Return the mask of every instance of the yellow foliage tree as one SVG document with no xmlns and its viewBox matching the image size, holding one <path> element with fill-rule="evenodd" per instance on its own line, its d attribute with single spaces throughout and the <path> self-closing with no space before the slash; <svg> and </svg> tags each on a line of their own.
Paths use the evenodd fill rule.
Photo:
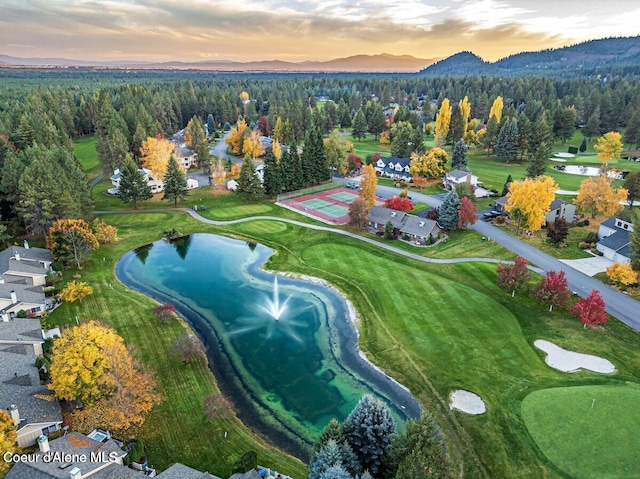
<svg viewBox="0 0 640 479">
<path fill-rule="evenodd" d="M 518 234 L 521 225 L 526 228 L 532 231 L 538 231 L 545 223 L 545 216 L 550 210 L 550 206 L 555 198 L 555 191 L 559 188 L 552 177 L 540 176 L 535 178 L 527 178 L 522 181 L 513 181 L 509 188 L 505 210 L 511 214 L 511 217 L 517 219 L 517 229 L 516 234 Z"/>
<path fill-rule="evenodd" d="M 380 135 L 379 140 L 380 144 L 390 144 L 390 130 L 388 129 L 380 133 Z"/>
<path fill-rule="evenodd" d="M 489 119 L 494 116 L 495 116 L 498 123 L 500 123 L 503 109 L 503 100 L 501 96 L 498 96 L 494 101 L 490 110 L 489 116 L 488 119 Z"/>
<path fill-rule="evenodd" d="M 103 220 L 97 218 L 92 222 L 92 229 L 96 238 L 100 244 L 114 244 L 118 242 L 119 238 L 117 235 L 117 227 L 108 224 Z"/>
<path fill-rule="evenodd" d="M 611 282 L 616 284 L 621 285 L 627 286 L 638 282 L 638 275 L 636 271 L 634 271 L 630 263 L 624 263 L 616 262 L 608 267 L 606 271 L 607 276 Z"/>
<path fill-rule="evenodd" d="M 0 408 L 0 452 L 2 453 L 15 451 L 17 438 L 16 428 L 10 415 L 6 410 Z M 0 459 L 0 477 L 4 477 L 4 476 L 10 467 L 9 463 Z"/>
<path fill-rule="evenodd" d="M 258 157 L 265 155 L 265 149 L 260 140 L 260 133 L 258 130 L 254 130 L 243 140 L 242 154 L 249 154 L 254 161 Z"/>
<path fill-rule="evenodd" d="M 141 161 L 142 166 L 152 171 L 159 179 L 163 179 L 166 172 L 168 162 L 170 157 L 174 151 L 175 145 L 169 141 L 159 136 L 155 137 L 150 137 L 145 140 L 140 147 Z"/>
<path fill-rule="evenodd" d="M 227 172 L 225 168 L 221 159 L 218 159 L 213 166 L 212 171 L 212 177 L 213 181 L 217 184 L 221 184 L 225 181 L 227 176 Z"/>
<path fill-rule="evenodd" d="M 235 179 L 239 178 L 241 169 L 241 165 L 238 163 L 233 163 L 227 175 L 228 180 L 229 179 Z"/>
<path fill-rule="evenodd" d="M 244 102 L 249 101 L 250 97 L 247 91 L 242 91 L 239 96 L 243 103 Z"/>
<path fill-rule="evenodd" d="M 360 196 L 365 202 L 367 209 L 369 209 L 376 204 L 376 200 L 377 178 L 375 169 L 373 165 L 369 164 L 364 167 L 360 185 L 361 187 Z"/>
<path fill-rule="evenodd" d="M 410 164 L 410 173 L 413 177 L 436 178 L 442 176 L 447 171 L 448 155 L 443 149 L 435 147 L 425 154 L 412 153 Z"/>
<path fill-rule="evenodd" d="M 242 152 L 242 150 L 244 139 L 247 133 L 247 125 L 245 119 L 240 119 L 237 123 L 235 127 L 231 127 L 230 132 L 230 136 L 224 140 L 231 150 L 234 155 L 240 155 Z"/>
<path fill-rule="evenodd" d="M 271 146 L 272 146 L 272 151 L 275 157 L 278 162 L 281 158 L 282 154 L 282 148 L 280 143 L 278 139 L 274 139 Z"/>
<path fill-rule="evenodd" d="M 460 100 L 458 105 L 462 123 L 464 126 L 464 131 L 463 138 L 468 144 L 467 132 L 468 134 L 468 126 L 471 113 L 471 105 L 469 101 L 467 95 L 461 100 Z"/>
<path fill-rule="evenodd" d="M 597 155 L 605 166 L 608 162 L 614 159 L 619 159 L 623 148 L 621 133 L 612 131 L 605 134 L 597 139 L 594 149 L 600 151 Z"/>
<path fill-rule="evenodd" d="M 81 219 L 60 219 L 53 223 L 48 232 L 46 246 L 50 249 L 55 260 L 60 261 L 66 264 L 72 261 L 76 262 L 76 267 L 81 268 L 83 261 L 95 251 L 100 246 L 97 239 L 87 222 Z"/>
<path fill-rule="evenodd" d="M 628 191 L 623 188 L 614 189 L 611 185 L 610 181 L 606 174 L 601 174 L 600 176 L 586 179 L 582 181 L 578 194 L 575 200 L 575 204 L 582 209 L 591 211 L 593 219 L 599 213 L 605 216 L 613 216 L 624 208 L 624 205 L 619 203 L 627 200 Z"/>
<path fill-rule="evenodd" d="M 444 145 L 449 129 L 452 111 L 448 97 L 443 100 L 443 101 L 436 117 L 435 140 L 435 146 L 442 148 Z"/>
<path fill-rule="evenodd" d="M 59 294 L 60 299 L 66 302 L 74 302 L 77 300 L 81 300 L 85 297 L 93 293 L 93 289 L 86 282 L 82 282 L 70 281 L 65 287 Z"/>
<path fill-rule="evenodd" d="M 92 320 L 64 331 L 62 337 L 55 340 L 52 351 L 51 380 L 49 387 L 61 399 L 80 401 L 85 407 L 82 412 L 74 413 L 74 420 L 91 419 L 102 423 L 103 427 L 122 432 L 132 425 L 143 424 L 146 413 L 156 404 L 160 402 L 160 397 L 154 392 L 155 384 L 152 376 L 142 371 L 125 346 L 124 341 L 114 329 Z"/>
</svg>

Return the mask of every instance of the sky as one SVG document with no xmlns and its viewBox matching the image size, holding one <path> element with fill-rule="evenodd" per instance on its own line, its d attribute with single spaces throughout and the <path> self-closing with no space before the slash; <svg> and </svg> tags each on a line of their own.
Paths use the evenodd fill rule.
<svg viewBox="0 0 640 479">
<path fill-rule="evenodd" d="M 442 58 L 465 50 L 474 52 L 486 60 L 493 61 L 513 53 L 559 47 L 593 39 L 615 36 L 639 35 L 640 2 L 633 0 L 279 0 L 0 0 L 0 54 L 22 57 L 65 58 L 77 60 L 123 61 L 283 60 L 287 61 L 326 60 L 360 54 L 405 54 L 426 59 Z"/>
</svg>

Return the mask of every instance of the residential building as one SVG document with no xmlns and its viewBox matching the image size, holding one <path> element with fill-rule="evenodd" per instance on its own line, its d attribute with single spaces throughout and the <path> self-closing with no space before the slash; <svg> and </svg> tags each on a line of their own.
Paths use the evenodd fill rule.
<svg viewBox="0 0 640 479">
<path fill-rule="evenodd" d="M 575 222 L 576 214 L 576 206 L 572 204 L 559 199 L 555 199 L 550 206 L 550 210 L 545 216 L 546 222 L 549 223 L 555 222 L 559 218 L 563 218 L 567 223 L 571 223 Z"/>
<path fill-rule="evenodd" d="M 162 192 L 164 187 L 163 181 L 157 178 L 157 175 L 150 170 L 145 168 L 140 168 L 139 171 L 141 171 L 153 194 Z M 120 185 L 121 173 L 119 169 L 115 169 L 113 174 L 110 179 L 114 187 L 108 190 L 108 193 L 112 195 L 117 195 Z M 194 178 L 187 178 L 187 189 L 194 189 L 199 187 L 199 181 Z"/>
<path fill-rule="evenodd" d="M 6 312 L 0 322 L 0 407 L 7 408 L 17 429 L 17 441 L 20 448 L 34 445 L 40 435 L 58 430 L 62 422 L 62 417 L 60 407 L 52 392 L 46 386 L 41 384 L 39 372 L 35 366 L 36 358 L 42 355 L 45 336 L 38 319 L 18 318 L 10 320 Z"/>
<path fill-rule="evenodd" d="M 478 177 L 470 173 L 472 172 L 456 169 L 448 172 L 444 174 L 443 181 L 443 185 L 446 189 L 450 189 L 455 188 L 456 185 L 464 183 L 468 183 L 475 188 L 478 184 Z"/>
<path fill-rule="evenodd" d="M 174 157 L 181 166 L 186 170 L 191 168 L 197 166 L 197 154 L 192 150 L 184 145 L 176 145 L 174 152 Z"/>
<path fill-rule="evenodd" d="M 374 167 L 378 175 L 386 177 L 395 180 L 403 180 L 408 182 L 412 181 L 412 176 L 409 172 L 410 166 L 410 158 L 405 158 L 391 157 L 389 158 L 381 158 L 375 163 Z"/>
<path fill-rule="evenodd" d="M 437 238 L 442 231 L 437 222 L 429 219 L 405 213 L 381 206 L 373 206 L 369 212 L 369 226 L 375 230 L 383 232 L 386 224 L 389 220 L 394 228 L 398 229 L 402 235 L 406 235 L 412 240 L 421 241 L 425 241 L 430 238 Z"/>
<path fill-rule="evenodd" d="M 604 257 L 615 262 L 630 263 L 632 254 L 630 243 L 630 233 L 633 232 L 633 226 L 630 222 L 617 218 L 609 218 L 601 223 L 599 227 L 598 234 L 599 241 L 596 245 L 596 249 L 603 254 Z"/>
</svg>

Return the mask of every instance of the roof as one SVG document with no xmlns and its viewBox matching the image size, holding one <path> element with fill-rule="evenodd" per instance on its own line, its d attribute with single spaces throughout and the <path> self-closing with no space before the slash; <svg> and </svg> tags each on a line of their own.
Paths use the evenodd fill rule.
<svg viewBox="0 0 640 479">
<path fill-rule="evenodd" d="M 611 217 L 602 222 L 601 222 L 600 226 L 603 226 L 608 227 L 612 229 L 619 229 L 616 225 L 617 220 L 613 217 Z"/>
<path fill-rule="evenodd" d="M 629 235 L 629 231 L 623 230 L 619 228 L 615 228 L 618 230 L 616 232 L 602 239 L 597 243 L 602 246 L 610 249 L 624 256 L 629 257 L 631 256 L 630 239 Z"/>
<path fill-rule="evenodd" d="M 496 199 L 495 202 L 497 204 L 506 205 L 507 201 L 507 196 L 503 196 L 501 197 Z"/>
<path fill-rule="evenodd" d="M 261 477 L 255 469 L 250 470 L 244 473 L 236 473 L 232 475 L 229 479 L 261 479 Z"/>
<path fill-rule="evenodd" d="M 186 158 L 194 155 L 195 153 L 194 151 L 187 147 L 183 146 L 177 146 L 174 151 L 177 157 L 180 158 Z"/>
<path fill-rule="evenodd" d="M 211 475 L 207 472 L 201 472 L 180 463 L 176 463 L 164 471 L 160 473 L 157 477 L 164 479 L 221 479 L 216 476 Z"/>
<path fill-rule="evenodd" d="M 430 235 L 436 234 L 440 232 L 440 227 L 436 221 L 412 215 L 406 215 L 404 222 L 400 230 L 401 232 L 421 237 L 427 237 Z"/>
<path fill-rule="evenodd" d="M 86 462 L 77 461 L 69 462 L 56 461 L 44 462 L 41 452 L 35 453 L 40 460 L 15 464 L 4 479 L 68 479 L 70 471 L 75 467 L 79 468 L 83 477 L 90 477 L 96 479 L 138 479 L 146 476 L 142 473 L 110 461 L 110 454 L 114 454 L 118 457 L 122 457 L 127 454 L 122 451 L 116 442 L 111 440 L 102 443 L 89 438 L 80 433 L 72 432 L 49 442 L 51 453 L 59 452 L 79 458 L 86 458 Z M 92 474 L 92 470 L 102 469 Z M 70 464 L 61 469 L 63 464 Z"/>
<path fill-rule="evenodd" d="M 0 275 L 10 270 L 29 273 L 42 274 L 46 274 L 48 270 L 44 268 L 44 263 L 53 263 L 53 258 L 49 250 L 42 248 L 26 248 L 18 246 L 12 246 L 0 252 Z M 16 254 L 20 256 L 20 261 L 15 260 Z"/>
<path fill-rule="evenodd" d="M 45 299 L 44 286 L 42 285 L 34 286 L 25 282 L 22 278 L 7 275 L 5 278 L 6 280 L 4 284 L 0 284 L 0 298 L 9 299 L 11 290 L 15 292 L 18 302 L 36 304 L 45 304 Z"/>
<path fill-rule="evenodd" d="M 562 206 L 567 205 L 571 205 L 573 204 L 560 199 L 554 199 L 550 205 L 550 211 L 553 211 L 561 208 Z"/>
<path fill-rule="evenodd" d="M 369 221 L 373 223 L 382 224 L 386 224 L 386 222 L 390 220 L 394 227 L 399 228 L 402 226 L 404 217 L 406 216 L 406 213 L 399 211 L 393 210 L 385 207 L 379 206 L 372 206 L 369 212 Z"/>
<path fill-rule="evenodd" d="M 446 177 L 458 179 L 466 178 L 469 173 L 470 175 L 470 172 L 464 171 L 462 170 L 456 169 L 446 173 Z"/>
<path fill-rule="evenodd" d="M 385 161 L 387 165 L 392 162 L 395 164 L 399 164 L 404 167 L 406 166 L 410 166 L 410 158 L 392 157 L 389 157 L 382 160 Z"/>
<path fill-rule="evenodd" d="M 0 399 L 0 407 L 7 407 L 14 404 L 18 407 L 20 418 L 25 420 L 22 426 L 34 423 L 62 423 L 62 418 L 59 403 L 55 400 L 51 391 L 45 386 L 41 385 L 38 371 L 35 366 L 36 356 L 34 349 L 30 344 L 43 341 L 36 338 L 37 330 L 34 323 L 40 324 L 37 319 L 18 319 L 8 322 L 0 321 L 0 330 L 3 339 L 14 341 L 21 339 L 25 342 L 12 344 L 0 343 Z M 42 332 L 39 328 L 40 339 Z"/>
</svg>

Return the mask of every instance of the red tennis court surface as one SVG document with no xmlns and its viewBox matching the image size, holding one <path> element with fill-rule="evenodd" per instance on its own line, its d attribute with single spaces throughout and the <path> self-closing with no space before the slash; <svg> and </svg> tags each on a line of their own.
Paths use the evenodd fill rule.
<svg viewBox="0 0 640 479">
<path fill-rule="evenodd" d="M 345 188 L 336 188 L 329 190 L 310 194 L 281 201 L 281 203 L 291 209 L 299 211 L 308 216 L 314 217 L 328 223 L 341 225 L 348 223 L 349 219 L 348 213 L 349 205 L 359 196 L 358 192 Z M 383 204 L 382 200 L 378 199 L 377 204 Z"/>
</svg>

